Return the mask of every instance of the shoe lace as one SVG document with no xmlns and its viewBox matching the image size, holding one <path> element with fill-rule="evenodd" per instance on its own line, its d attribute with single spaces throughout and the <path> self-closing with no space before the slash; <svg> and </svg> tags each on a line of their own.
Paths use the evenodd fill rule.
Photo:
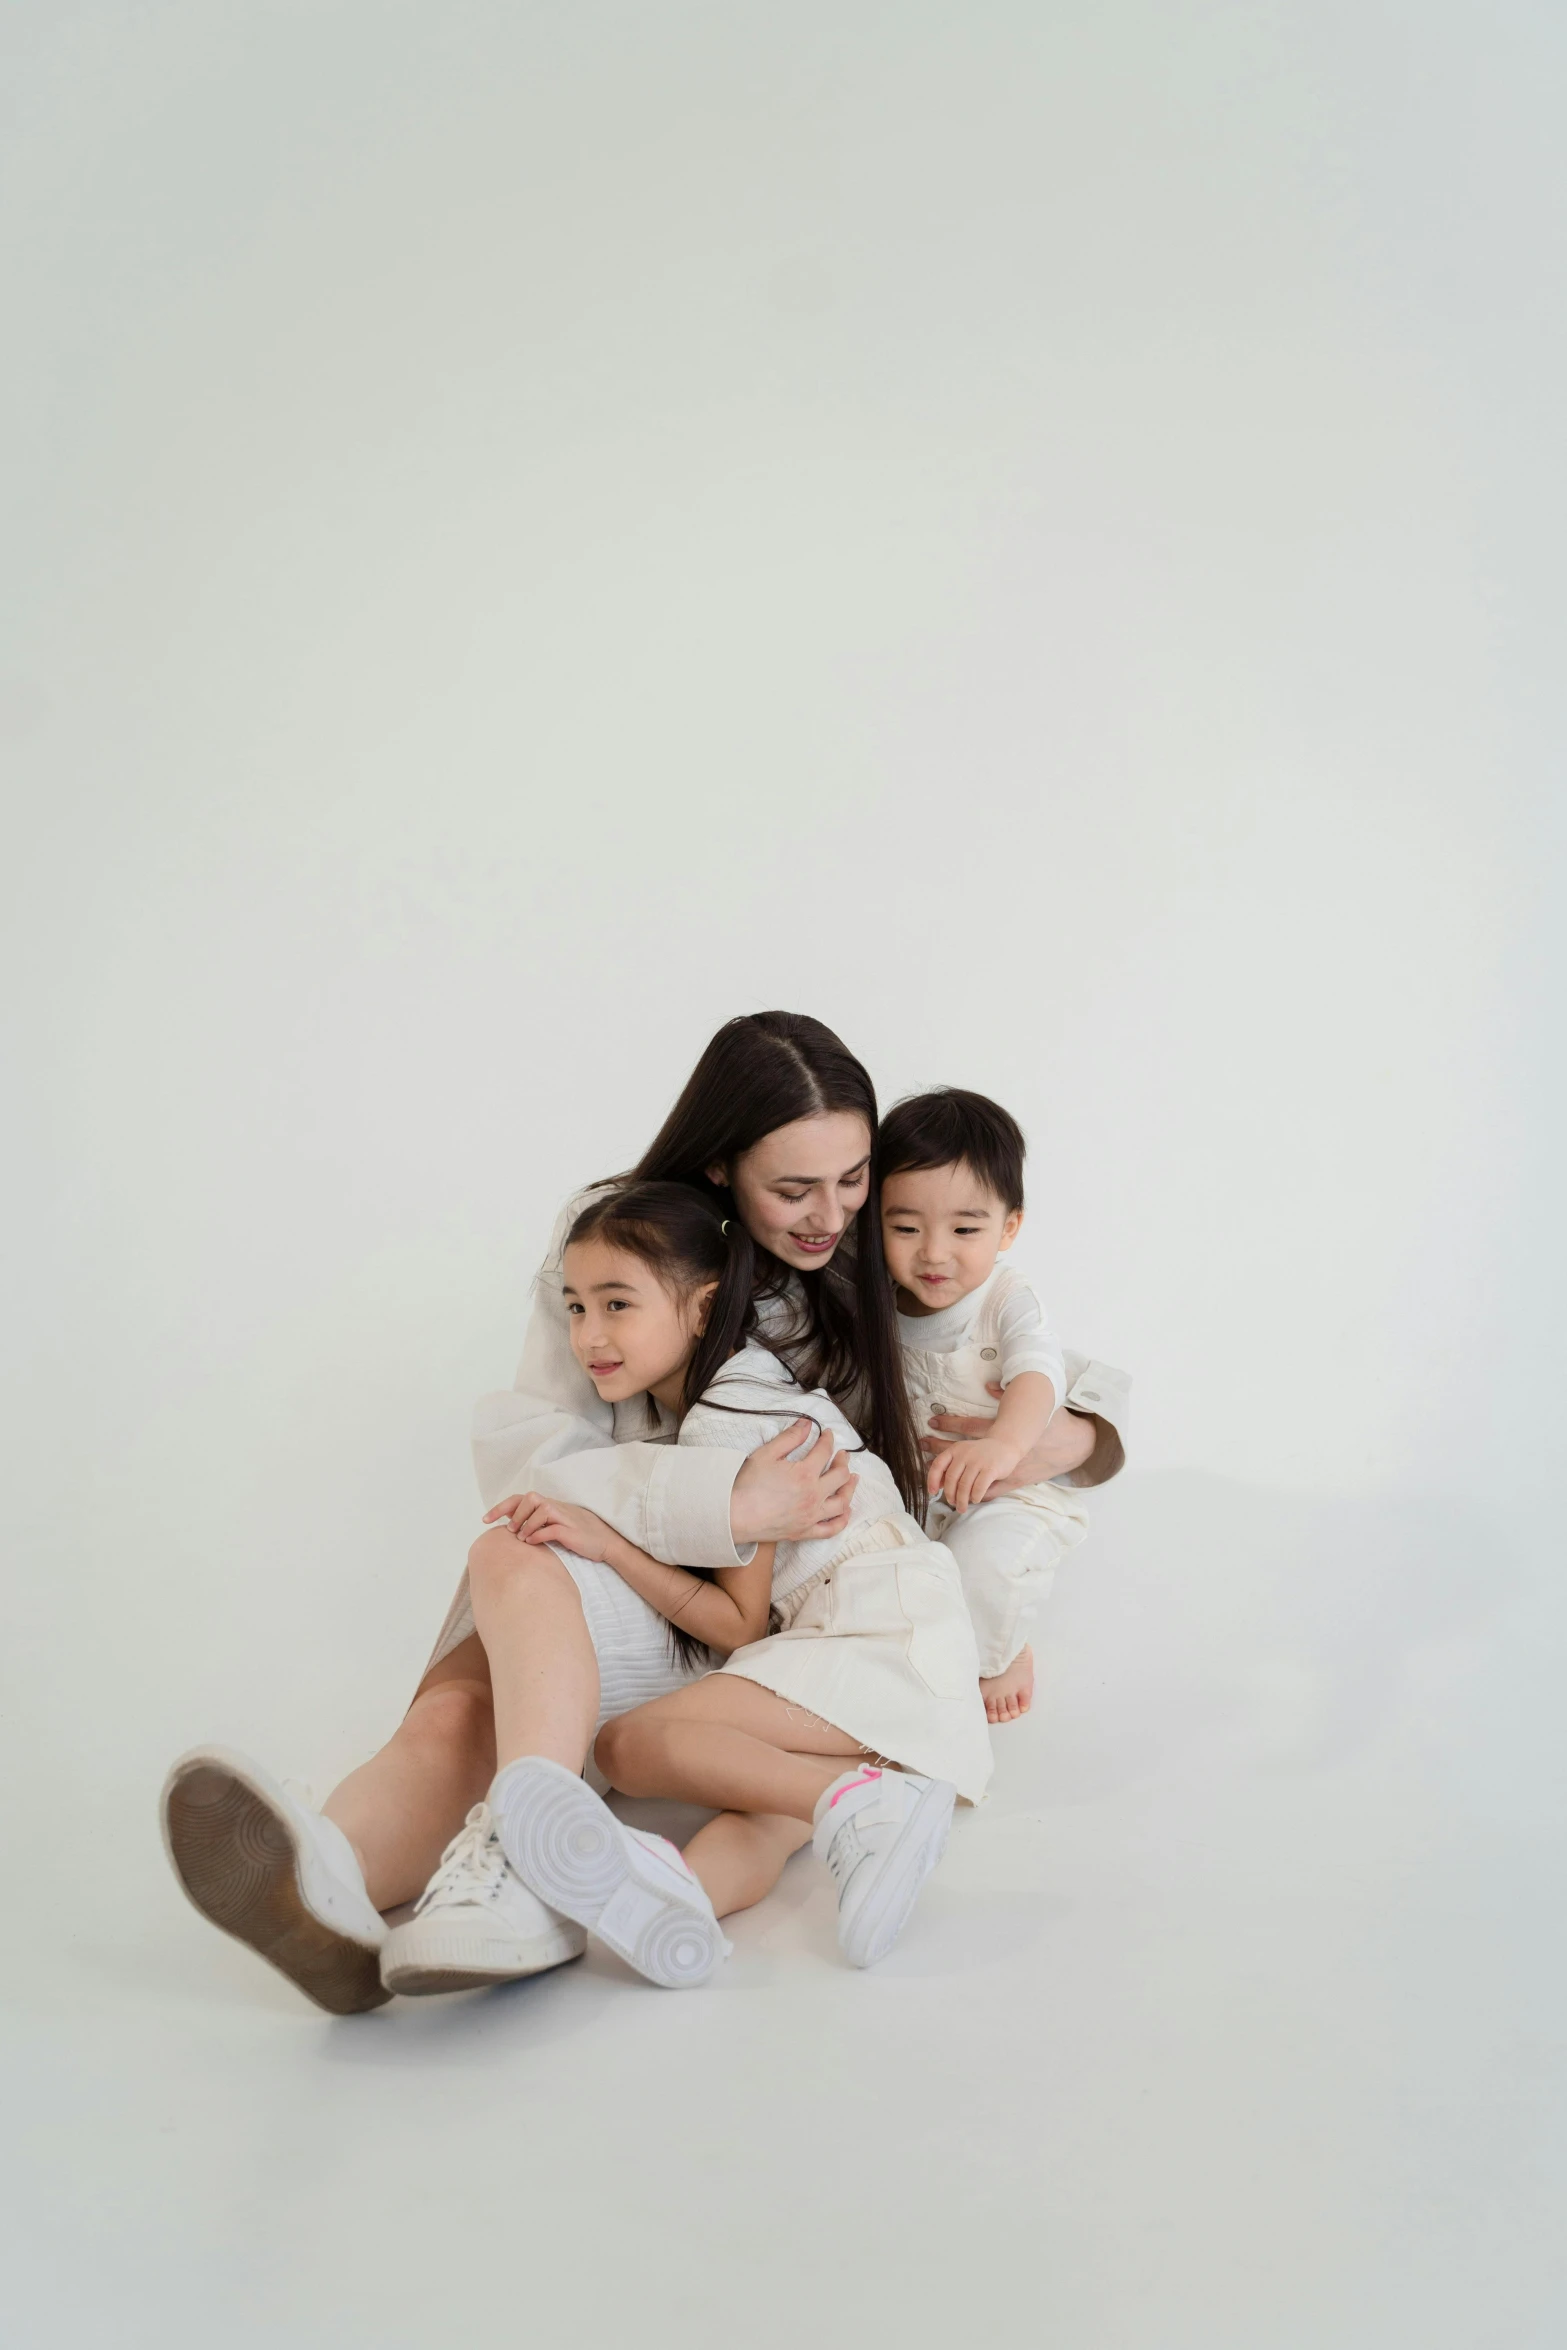
<svg viewBox="0 0 1567 2350">
<path fill-rule="evenodd" d="M 504 1879 L 507 1863 L 495 1829 L 489 1804 L 480 1802 L 471 1809 L 462 1830 L 448 1843 L 438 1867 L 415 1904 L 414 1915 L 418 1915 L 439 1898 L 454 1895 L 468 1901 L 486 1901 L 492 1898 Z"/>
<path fill-rule="evenodd" d="M 845 1821 L 829 1843 L 825 1857 L 828 1869 L 841 1894 L 848 1880 L 865 1856 L 865 1847 L 854 1820 Z"/>
</svg>

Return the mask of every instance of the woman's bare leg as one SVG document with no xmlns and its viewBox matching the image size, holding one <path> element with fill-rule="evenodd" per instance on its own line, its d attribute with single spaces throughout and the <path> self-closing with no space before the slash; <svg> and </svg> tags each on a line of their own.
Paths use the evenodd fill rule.
<svg viewBox="0 0 1567 2350">
<path fill-rule="evenodd" d="M 488 1659 L 494 1708 L 496 1770 L 522 1755 L 542 1756 L 578 1773 L 586 1760 L 598 1715 L 599 1681 L 597 1662 L 575 1582 L 549 1547 L 521 1542 L 502 1524 L 481 1535 L 469 1555 L 470 1588 L 477 1631 Z"/>
<path fill-rule="evenodd" d="M 495 1528 L 474 1544 L 468 1566 L 477 1630 L 426 1674 L 404 1719 L 385 1747 L 336 1787 L 323 1807 L 354 1847 L 372 1904 L 384 1911 L 418 1896 L 472 1805 L 484 1798 L 500 1763 L 520 1753 L 542 1753 L 580 1770 L 592 1734 L 598 1703 L 597 1667 L 575 1585 L 550 1550 L 518 1543 L 506 1528 Z"/>
<path fill-rule="evenodd" d="M 322 1809 L 347 1836 L 362 1869 L 370 1901 L 383 1912 L 418 1895 L 473 1804 L 482 1799 L 496 1769 L 490 1676 L 484 1650 L 476 1635 L 471 1635 L 427 1673 L 396 1733 L 378 1753 L 348 1776 L 330 1795 Z"/>
<path fill-rule="evenodd" d="M 630 1795 L 659 1795 L 754 1815 L 783 1815 L 808 1826 L 820 1796 L 842 1772 L 845 1762 L 866 1752 L 858 1740 L 757 1684 L 733 1674 L 713 1674 L 604 1726 L 594 1752 L 611 1783 Z"/>
<path fill-rule="evenodd" d="M 775 1886 L 789 1857 L 811 1839 L 810 1824 L 785 1815 L 749 1815 L 725 1811 L 702 1827 L 684 1848 L 684 1855 L 708 1894 L 717 1915 L 723 1917 L 761 1901 Z"/>
</svg>

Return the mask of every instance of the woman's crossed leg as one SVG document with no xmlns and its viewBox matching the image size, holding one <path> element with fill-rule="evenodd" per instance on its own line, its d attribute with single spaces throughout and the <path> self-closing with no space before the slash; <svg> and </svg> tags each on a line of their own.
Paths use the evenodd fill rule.
<svg viewBox="0 0 1567 2350">
<path fill-rule="evenodd" d="M 497 1724 L 508 1751 L 561 1755 L 580 1771 L 598 1714 L 598 1668 L 575 1586 L 555 1555 L 497 1528 L 480 1537 L 469 1558 L 477 1630 L 427 1670 L 401 1723 L 382 1749 L 344 1779 L 318 1813 L 248 1758 L 223 1748 L 196 1749 L 176 1762 L 164 1791 L 165 1834 L 176 1873 L 202 1914 L 252 1947 L 333 2013 L 380 2005 L 394 1989 L 445 1989 L 537 1971 L 581 1952 L 582 1934 L 504 1878 L 484 1800 L 497 1768 Z M 382 1913 L 421 1898 L 427 1914 L 389 1932 Z M 459 1923 L 471 1948 L 467 1965 L 456 1949 Z"/>
</svg>

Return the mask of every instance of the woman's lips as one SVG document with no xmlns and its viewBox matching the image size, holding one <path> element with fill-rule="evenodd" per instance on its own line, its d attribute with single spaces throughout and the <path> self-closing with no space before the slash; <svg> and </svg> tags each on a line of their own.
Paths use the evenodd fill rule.
<svg viewBox="0 0 1567 2350">
<path fill-rule="evenodd" d="M 789 1236 L 794 1245 L 806 1253 L 825 1256 L 835 1245 L 839 1236 L 835 1234 L 828 1235 L 806 1234 L 791 1232 Z"/>
</svg>

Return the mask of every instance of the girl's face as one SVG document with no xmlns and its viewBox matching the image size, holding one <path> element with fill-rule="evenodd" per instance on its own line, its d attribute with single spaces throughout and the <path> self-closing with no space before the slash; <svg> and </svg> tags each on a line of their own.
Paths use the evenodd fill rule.
<svg viewBox="0 0 1567 2350">
<path fill-rule="evenodd" d="M 872 1136 L 864 1120 L 852 1112 L 830 1112 L 802 1119 L 774 1130 L 729 1165 L 707 1168 L 709 1180 L 729 1186 L 752 1240 L 788 1265 L 803 1270 L 816 1270 L 828 1261 L 868 1194 Z"/>
<path fill-rule="evenodd" d="M 704 1285 L 682 1297 L 672 1294 L 645 1262 L 595 1236 L 567 1246 L 564 1262 L 564 1294 L 572 1349 L 603 1401 L 615 1402 L 649 1392 L 670 1409 L 678 1409 L 685 1375 L 715 1284 Z"/>
</svg>

